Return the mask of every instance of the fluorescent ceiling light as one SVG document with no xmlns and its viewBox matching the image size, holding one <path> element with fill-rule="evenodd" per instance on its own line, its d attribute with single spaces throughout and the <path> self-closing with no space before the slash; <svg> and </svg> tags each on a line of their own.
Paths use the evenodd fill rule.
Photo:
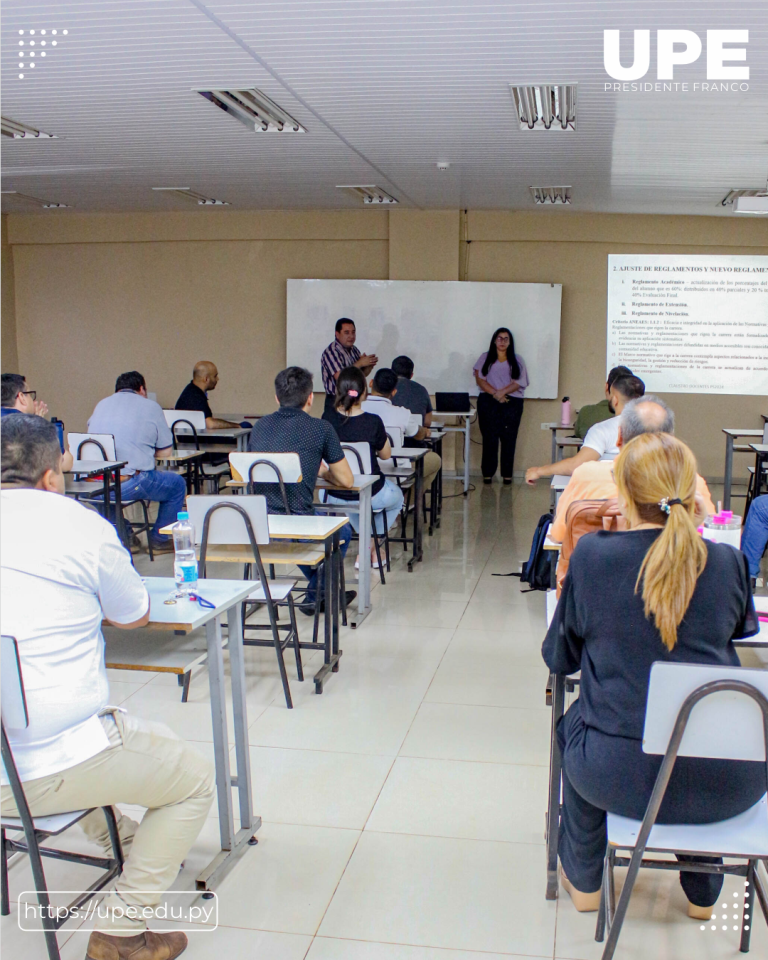
<svg viewBox="0 0 768 960">
<path fill-rule="evenodd" d="M 571 186 L 541 186 L 537 187 L 531 186 L 530 188 L 535 204 L 571 204 Z"/>
<path fill-rule="evenodd" d="M 768 193 L 762 196 L 746 197 L 739 197 L 734 200 L 734 213 L 742 213 L 762 215 L 768 215 Z"/>
<path fill-rule="evenodd" d="M 69 208 L 71 205 L 61 203 L 51 202 L 30 195 L 26 195 L 14 190 L 2 190 L 0 193 L 4 196 L 8 196 L 12 198 L 32 203 L 47 209 L 56 209 Z"/>
<path fill-rule="evenodd" d="M 229 114 L 254 132 L 305 133 L 306 129 L 296 120 L 261 91 L 255 88 L 243 90 L 195 90 L 201 95 L 220 109 Z"/>
<path fill-rule="evenodd" d="M 337 189 L 346 191 L 357 198 L 362 198 L 364 204 L 397 204 L 399 201 L 381 188 L 375 185 L 337 185 Z"/>
<path fill-rule="evenodd" d="M 18 122 L 6 117 L 1 117 L 0 131 L 4 137 L 15 139 L 56 139 L 56 136 L 42 131 L 30 126 Z"/>
<path fill-rule="evenodd" d="M 521 130 L 552 130 L 571 131 L 575 130 L 575 113 L 577 84 L 549 83 L 509 84 L 518 117 Z"/>
<path fill-rule="evenodd" d="M 152 187 L 152 191 L 173 193 L 199 205 L 209 205 L 213 206 L 230 205 L 228 201 L 217 200 L 206 196 L 195 191 L 188 187 Z"/>
</svg>

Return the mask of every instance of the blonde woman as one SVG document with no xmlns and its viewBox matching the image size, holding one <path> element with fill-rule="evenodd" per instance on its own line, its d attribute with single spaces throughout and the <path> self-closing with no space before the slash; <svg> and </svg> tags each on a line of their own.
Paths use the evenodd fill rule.
<svg viewBox="0 0 768 960">
<path fill-rule="evenodd" d="M 551 670 L 565 675 L 581 669 L 580 695 L 562 719 L 557 732 L 563 758 L 563 809 L 559 851 L 565 885 L 578 911 L 597 910 L 606 844 L 606 811 L 641 820 L 663 758 L 643 753 L 641 746 L 650 668 L 655 661 L 740 665 L 732 640 L 759 632 L 745 556 L 730 546 L 702 540 L 697 532 L 695 514 L 697 464 L 689 448 L 670 434 L 642 434 L 625 445 L 613 466 L 620 506 L 630 528 L 625 532 L 600 532 L 582 538 L 574 551 L 559 603 L 543 646 L 543 657 Z M 663 823 L 709 823 L 737 815 L 756 803 L 765 792 L 764 765 L 756 763 L 683 757 L 677 761 L 657 821 Z M 721 876 L 681 872 L 681 884 L 689 901 L 688 916 L 708 920 L 723 883 Z"/>
</svg>

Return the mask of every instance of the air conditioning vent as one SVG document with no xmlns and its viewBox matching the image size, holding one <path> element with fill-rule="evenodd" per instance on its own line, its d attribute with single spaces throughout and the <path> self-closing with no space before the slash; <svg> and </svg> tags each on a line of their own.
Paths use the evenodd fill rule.
<svg viewBox="0 0 768 960">
<path fill-rule="evenodd" d="M 337 189 L 343 190 L 347 192 L 358 199 L 362 199 L 364 204 L 397 204 L 399 201 L 381 188 L 375 185 L 337 185 Z"/>
<path fill-rule="evenodd" d="M 225 90 L 195 91 L 210 102 L 239 121 L 250 130 L 257 133 L 305 133 L 306 129 L 302 125 L 256 87 L 244 90 Z"/>
<path fill-rule="evenodd" d="M 217 206 L 230 205 L 228 201 L 219 200 L 208 197 L 195 191 L 188 187 L 152 187 L 152 191 L 170 193 L 179 196 L 198 205 Z"/>
<path fill-rule="evenodd" d="M 530 188 L 535 204 L 548 204 L 552 205 L 561 204 L 571 204 L 572 197 L 571 194 L 572 189 L 571 186 L 531 186 Z"/>
<path fill-rule="evenodd" d="M 24 194 L 13 190 L 2 190 L 0 193 L 12 200 L 22 200 L 20 201 L 31 203 L 46 209 L 63 209 L 70 208 L 72 205 L 49 201 L 29 195 Z"/>
<path fill-rule="evenodd" d="M 762 188 L 738 188 L 730 190 L 720 203 L 723 206 L 733 205 L 738 198 L 759 198 L 768 196 L 768 187 Z"/>
<path fill-rule="evenodd" d="M 14 139 L 56 139 L 56 136 L 19 122 L 6 117 L 1 117 L 0 130 L 2 136 Z"/>
<path fill-rule="evenodd" d="M 521 130 L 575 131 L 575 116 L 577 84 L 539 83 L 541 84 L 509 84 L 512 94 Z"/>
</svg>

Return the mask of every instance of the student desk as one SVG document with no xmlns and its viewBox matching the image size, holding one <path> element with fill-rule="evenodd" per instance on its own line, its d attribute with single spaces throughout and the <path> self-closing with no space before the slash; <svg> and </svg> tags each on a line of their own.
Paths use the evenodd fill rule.
<svg viewBox="0 0 768 960">
<path fill-rule="evenodd" d="M 723 428 L 723 432 L 726 436 L 724 475 L 723 509 L 730 510 L 734 449 L 738 452 L 749 452 L 749 446 L 741 444 L 734 445 L 735 438 L 742 437 L 752 438 L 756 443 L 763 438 L 763 429 L 751 429 Z"/>
<path fill-rule="evenodd" d="M 582 439 L 573 437 L 567 437 L 563 438 L 555 438 L 554 444 L 556 451 L 556 455 L 552 462 L 557 462 L 563 458 L 567 449 L 573 453 L 577 452 L 582 446 L 584 441 Z"/>
<path fill-rule="evenodd" d="M 429 522 L 428 534 L 432 537 L 434 528 L 440 528 L 443 496 L 442 443 L 443 439 L 446 435 L 446 430 L 432 429 L 429 436 L 422 441 L 427 444 L 429 449 L 435 452 L 441 459 L 441 466 L 432 483 L 430 497 Z"/>
<path fill-rule="evenodd" d="M 476 412 L 474 409 L 467 412 L 447 412 L 433 411 L 432 416 L 433 420 L 438 419 L 445 419 L 453 417 L 464 419 L 464 425 L 453 426 L 441 425 L 440 430 L 445 433 L 451 432 L 458 433 L 464 433 L 464 458 L 463 491 L 464 496 L 468 495 L 470 483 L 469 479 L 470 473 L 470 430 L 472 419 Z M 452 474 L 445 474 L 445 479 L 461 479 L 461 474 L 456 472 Z"/>
<path fill-rule="evenodd" d="M 550 422 L 542 425 L 542 430 L 545 426 L 551 430 L 551 462 L 555 463 L 558 458 L 558 449 L 556 443 L 558 438 L 556 434 L 560 431 L 571 431 L 575 428 L 575 423 L 565 424 L 558 422 Z"/>
<path fill-rule="evenodd" d="M 197 438 L 204 443 L 204 452 L 212 452 L 210 445 L 215 444 L 219 441 L 228 441 L 230 444 L 234 443 L 238 451 L 246 451 L 250 428 L 236 427 L 196 430 Z M 190 430 L 181 425 L 176 429 L 176 441 L 183 441 L 186 436 L 194 437 Z M 232 447 L 226 444 L 224 452 L 231 452 Z"/>
<path fill-rule="evenodd" d="M 424 491 L 423 462 L 427 452 L 426 448 L 392 447 L 391 451 L 393 460 L 398 459 L 406 459 L 410 461 L 410 465 L 406 467 L 398 466 L 382 471 L 384 477 L 404 479 L 415 478 L 414 491 L 414 524 L 413 539 L 405 536 L 389 538 L 390 542 L 407 544 L 412 542 L 413 546 L 412 556 L 407 565 L 408 573 L 413 572 L 413 564 L 423 561 L 423 534 L 424 518 L 423 509 Z M 383 461 L 387 464 L 391 461 Z"/>
<path fill-rule="evenodd" d="M 168 633 L 149 642 L 141 631 L 134 640 L 134 633 L 104 626 L 107 665 L 119 668 L 179 672 L 207 657 L 212 719 L 221 850 L 196 879 L 196 890 L 211 890 L 250 842 L 254 841 L 253 835 L 261 825 L 261 818 L 253 815 L 249 751 L 241 604 L 259 584 L 251 581 L 204 579 L 199 580 L 200 595 L 216 605 L 213 609 L 205 608 L 195 601 L 180 598 L 173 606 L 163 603 L 176 591 L 173 578 L 152 578 L 143 580 L 150 596 L 150 628 Z M 223 658 L 222 623 L 227 618 L 237 776 L 231 774 L 227 726 L 226 689 Z M 188 634 L 205 627 L 205 647 L 201 641 L 174 636 L 177 631 Z M 232 786 L 238 789 L 240 830 L 236 829 L 233 811 Z"/>
<path fill-rule="evenodd" d="M 321 694 L 329 673 L 338 671 L 338 664 L 342 653 L 339 649 L 339 595 L 340 563 L 339 532 L 348 521 L 346 517 L 327 516 L 283 515 L 269 514 L 268 519 L 270 544 L 260 545 L 260 555 L 265 566 L 278 563 L 304 564 L 315 566 L 325 560 L 324 574 L 325 578 L 324 593 L 332 598 L 331 614 L 324 617 L 324 643 L 300 641 L 300 648 L 315 650 L 322 649 L 324 653 L 324 664 L 314 677 L 316 693 Z M 250 545 L 209 545 L 205 562 L 231 562 L 245 565 L 247 570 L 254 561 Z M 302 552 L 300 542 L 283 545 L 272 541 L 310 541 Z M 172 535 L 173 523 L 159 530 L 164 534 Z M 310 543 L 323 544 L 322 550 Z M 178 674 L 188 671 L 174 670 Z"/>
<path fill-rule="evenodd" d="M 555 510 L 561 494 L 570 481 L 571 477 L 563 475 L 553 475 L 551 482 L 551 487 L 550 502 L 553 510 Z"/>
<path fill-rule="evenodd" d="M 167 468 L 186 464 L 186 474 L 187 492 L 191 493 L 193 489 L 197 492 L 199 485 L 199 463 L 208 451 L 181 448 L 172 450 L 160 456 L 156 454 L 156 460 L 158 464 L 162 464 Z"/>
<path fill-rule="evenodd" d="M 128 461 L 75 460 L 70 470 L 65 472 L 65 493 L 76 496 L 87 495 L 90 500 L 99 492 L 96 484 L 74 478 L 83 477 L 87 478 L 102 475 L 101 511 L 106 520 L 110 521 L 110 483 L 115 489 L 115 511 L 117 532 L 122 543 L 126 545 L 126 535 L 122 511 L 120 472 Z"/>
</svg>

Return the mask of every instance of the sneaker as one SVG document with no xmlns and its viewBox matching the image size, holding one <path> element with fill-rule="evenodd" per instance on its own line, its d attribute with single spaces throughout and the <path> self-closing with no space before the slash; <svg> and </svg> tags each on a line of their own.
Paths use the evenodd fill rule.
<svg viewBox="0 0 768 960">
<path fill-rule="evenodd" d="M 152 541 L 152 551 L 159 554 L 166 553 L 174 553 L 174 544 L 172 538 L 164 541 Z"/>
<path fill-rule="evenodd" d="M 86 952 L 86 960 L 130 960 L 130 958 L 141 958 L 141 960 L 174 960 L 186 950 L 189 941 L 183 932 L 155 933 L 148 930 L 138 935 L 131 937 L 113 936 L 97 931 L 91 933 Z"/>
<path fill-rule="evenodd" d="M 315 616 L 315 603 L 305 603 L 299 607 L 300 611 L 307 616 Z M 357 595 L 356 591 L 348 590 L 345 594 L 346 605 L 349 606 L 356 597 Z M 321 600 L 320 605 L 320 612 L 325 613 L 325 604 L 324 600 Z"/>
</svg>

